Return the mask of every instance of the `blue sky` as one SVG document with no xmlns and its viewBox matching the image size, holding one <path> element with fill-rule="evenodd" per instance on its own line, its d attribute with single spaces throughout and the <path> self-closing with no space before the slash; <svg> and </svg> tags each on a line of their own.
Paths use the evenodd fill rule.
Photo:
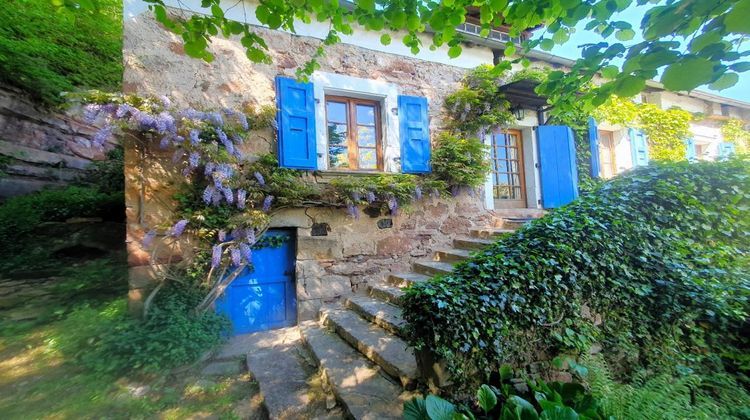
<svg viewBox="0 0 750 420">
<path fill-rule="evenodd" d="M 569 41 L 562 45 L 556 45 L 554 49 L 549 52 L 566 58 L 575 59 L 580 57 L 580 45 L 588 43 L 600 42 L 602 39 L 600 35 L 593 32 L 584 30 L 585 23 L 578 25 L 576 32 L 572 34 Z M 728 89 L 721 91 L 717 91 L 709 90 L 707 86 L 697 89 L 707 92 L 739 100 L 750 102 L 750 73 L 741 73 L 739 82 L 734 86 Z M 630 22 L 636 31 L 637 35 L 633 40 L 625 43 L 626 45 L 639 42 L 642 40 L 638 29 L 644 13 L 649 7 L 638 7 L 634 6 L 616 15 L 614 19 Z M 606 41 L 613 42 L 618 42 L 612 34 Z"/>
</svg>

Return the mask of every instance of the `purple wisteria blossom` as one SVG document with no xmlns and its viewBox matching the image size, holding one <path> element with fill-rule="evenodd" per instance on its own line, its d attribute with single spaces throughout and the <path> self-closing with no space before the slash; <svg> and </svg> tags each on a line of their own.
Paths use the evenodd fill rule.
<svg viewBox="0 0 750 420">
<path fill-rule="evenodd" d="M 137 110 L 132 106 L 128 104 L 122 104 L 117 107 L 115 114 L 115 118 L 121 119 L 133 113 L 133 112 Z"/>
<path fill-rule="evenodd" d="M 179 221 L 171 228 L 170 235 L 174 237 L 178 237 L 182 235 L 187 224 L 188 224 L 188 220 L 184 219 Z"/>
<path fill-rule="evenodd" d="M 237 117 L 243 130 L 247 131 L 248 129 L 249 131 L 249 124 L 246 116 L 242 113 L 238 113 Z"/>
<path fill-rule="evenodd" d="M 262 174 L 261 173 L 256 171 L 254 174 L 254 176 L 258 183 L 261 187 L 265 186 L 265 180 Z"/>
<path fill-rule="evenodd" d="M 438 189 L 437 188 L 433 188 L 430 193 L 430 195 L 432 198 L 436 198 L 436 199 L 440 197 L 440 193 Z"/>
<path fill-rule="evenodd" d="M 210 185 L 205 188 L 203 193 L 202 198 L 205 204 L 207 204 L 211 203 L 213 195 L 214 195 L 215 187 L 214 187 Z"/>
<path fill-rule="evenodd" d="M 422 198 L 423 193 L 421 188 L 420 186 L 416 186 L 415 189 L 415 196 L 417 200 L 421 200 Z"/>
<path fill-rule="evenodd" d="M 170 139 L 166 136 L 165 136 L 161 138 L 160 143 L 160 148 L 162 149 L 166 149 L 170 144 Z"/>
<path fill-rule="evenodd" d="M 189 133 L 190 140 L 192 145 L 196 145 L 201 142 L 200 141 L 200 131 L 196 129 L 192 129 Z"/>
<path fill-rule="evenodd" d="M 150 248 L 156 235 L 156 231 L 155 230 L 151 230 L 145 234 L 142 241 L 142 246 L 145 248 Z"/>
<path fill-rule="evenodd" d="M 270 210 L 272 202 L 274 199 L 274 197 L 270 195 L 269 195 L 264 198 L 262 209 L 263 212 L 267 212 Z"/>
<path fill-rule="evenodd" d="M 366 201 L 371 204 L 371 203 L 375 201 L 376 199 L 375 193 L 372 191 L 367 191 L 366 196 Z"/>
<path fill-rule="evenodd" d="M 392 215 L 396 215 L 398 210 L 398 202 L 395 197 L 390 197 L 387 203 L 390 211 Z"/>
<path fill-rule="evenodd" d="M 357 206 L 353 204 L 348 204 L 347 207 L 347 211 L 354 219 L 358 220 L 359 218 L 359 210 Z"/>
<path fill-rule="evenodd" d="M 234 247 L 230 249 L 230 253 L 233 265 L 237 266 L 241 265 L 242 260 L 242 256 L 240 251 L 238 248 Z"/>
<path fill-rule="evenodd" d="M 459 186 L 452 186 L 451 189 L 451 193 L 453 197 L 455 197 L 459 195 L 461 191 Z"/>
<path fill-rule="evenodd" d="M 214 112 L 210 112 L 212 113 L 204 113 L 204 120 L 216 126 L 223 126 L 224 122 L 223 118 L 220 113 Z"/>
<path fill-rule="evenodd" d="M 190 168 L 195 168 L 199 165 L 200 161 L 200 155 L 199 153 L 194 151 L 190 153 L 188 161 L 189 163 Z"/>
<path fill-rule="evenodd" d="M 106 125 L 98 131 L 95 134 L 92 139 L 92 143 L 97 147 L 101 148 L 104 144 L 112 135 L 113 129 L 113 125 Z"/>
<path fill-rule="evenodd" d="M 219 266 L 221 262 L 222 253 L 222 249 L 221 245 L 215 245 L 212 249 L 212 267 L 214 268 Z"/>
<path fill-rule="evenodd" d="M 251 247 L 247 244 L 243 242 L 239 245 L 242 254 L 247 262 L 250 263 L 252 262 L 252 251 Z"/>
<path fill-rule="evenodd" d="M 225 242 L 226 240 L 226 232 L 223 230 L 219 230 L 218 235 L 218 240 L 221 242 Z"/>
<path fill-rule="evenodd" d="M 352 192 L 352 200 L 355 202 L 359 202 L 361 199 L 361 195 L 359 191 L 356 191 Z"/>
<path fill-rule="evenodd" d="M 249 244 L 253 245 L 256 241 L 255 229 L 253 228 L 248 228 L 246 231 L 246 238 Z"/>
<path fill-rule="evenodd" d="M 84 121 L 89 124 L 93 124 L 99 116 L 102 110 L 102 106 L 98 104 L 87 104 L 84 108 Z"/>
<path fill-rule="evenodd" d="M 222 187 L 222 189 L 221 189 L 225 199 L 228 204 L 232 204 L 234 201 L 234 194 L 230 187 Z"/>
<path fill-rule="evenodd" d="M 159 97 L 159 99 L 161 103 L 164 108 L 170 108 L 172 104 L 171 101 L 168 96 L 164 95 L 163 95 Z"/>
<path fill-rule="evenodd" d="M 243 189 L 238 189 L 237 194 L 237 198 L 236 202 L 239 209 L 244 209 L 246 205 L 246 200 L 247 192 Z"/>
<path fill-rule="evenodd" d="M 234 144 L 230 141 L 228 137 L 224 131 L 220 129 L 216 129 L 216 132 L 219 139 L 222 144 L 227 149 L 228 153 L 233 154 L 231 155 L 235 154 L 235 149 Z"/>
</svg>

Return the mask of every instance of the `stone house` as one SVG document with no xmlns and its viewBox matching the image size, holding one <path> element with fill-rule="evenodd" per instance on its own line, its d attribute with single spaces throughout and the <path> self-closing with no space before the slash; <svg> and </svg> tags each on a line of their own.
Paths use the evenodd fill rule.
<svg viewBox="0 0 750 420">
<path fill-rule="evenodd" d="M 273 64 L 251 64 L 239 40 L 216 37 L 209 47 L 216 59 L 210 64 L 187 56 L 178 37 L 158 25 L 142 0 L 126 0 L 124 14 L 124 92 L 148 95 L 168 95 L 181 105 L 210 109 L 259 107 L 269 105 L 279 106 L 279 153 L 282 166 L 316 170 L 310 175 L 323 184 L 343 174 L 419 172 L 429 171 L 430 140 L 441 128 L 443 99 L 456 89 L 467 71 L 481 64 L 492 64 L 502 56 L 502 47 L 511 38 L 501 30 L 492 31 L 489 38 L 478 37 L 478 27 L 469 21 L 458 28 L 467 37 L 461 57 L 451 60 L 443 49 L 424 50 L 415 56 L 399 41 L 383 47 L 377 34 L 359 30 L 328 49 L 308 85 L 293 81 L 295 70 L 310 58 L 328 31 L 323 23 L 299 24 L 295 35 L 258 26 L 256 32 L 267 42 Z M 291 290 L 276 292 L 295 303 L 288 324 L 315 318 L 323 304 L 363 292 L 389 274 L 406 272 L 438 251 L 450 248 L 473 230 L 480 237 L 484 229 L 512 225 L 513 219 L 535 217 L 548 208 L 563 204 L 577 195 L 575 160 L 570 130 L 544 126 L 544 100 L 519 83 L 503 86 L 518 119 L 506 130 L 486 135 L 493 170 L 481 192 L 425 202 L 395 217 L 383 216 L 354 219 L 342 211 L 328 208 L 287 210 L 274 218 L 271 225 L 293 236 Z M 182 178 L 169 169 L 169 157 L 155 151 L 146 158 L 133 150 L 126 150 L 126 193 L 131 307 L 138 310 L 155 277 L 151 256 L 140 245 L 147 228 L 170 220 L 172 194 Z M 685 94 L 667 93 L 652 83 L 641 99 L 664 107 L 678 106 L 707 115 L 706 121 L 692 125 L 699 156 L 717 157 L 722 141 L 718 121 L 729 116 L 750 120 L 750 104 L 700 92 Z M 631 139 L 633 130 L 601 123 L 597 130 L 605 177 L 633 167 L 633 157 L 639 152 Z M 567 68 L 572 61 L 535 51 L 529 57 L 536 67 Z M 246 153 L 255 154 L 271 151 L 269 130 L 259 130 L 248 143 Z M 240 7 L 228 10 L 228 17 L 257 23 L 249 1 L 246 19 Z M 342 140 L 336 133 L 358 133 Z M 552 184 L 564 184 L 561 190 L 553 191 Z"/>
</svg>

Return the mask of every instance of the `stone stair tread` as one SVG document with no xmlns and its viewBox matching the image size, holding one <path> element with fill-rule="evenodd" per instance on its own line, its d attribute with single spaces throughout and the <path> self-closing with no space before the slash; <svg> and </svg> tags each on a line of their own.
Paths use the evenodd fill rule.
<svg viewBox="0 0 750 420">
<path fill-rule="evenodd" d="M 429 280 L 431 277 L 426 275 L 417 273 L 410 272 L 408 273 L 401 273 L 389 274 L 388 279 L 389 283 L 393 284 L 406 283 L 414 283 L 423 282 Z"/>
<path fill-rule="evenodd" d="M 513 233 L 518 229 L 510 228 L 485 227 L 487 228 L 474 228 L 470 229 L 470 233 L 485 233 L 497 235 Z"/>
<path fill-rule="evenodd" d="M 452 272 L 455 266 L 451 263 L 436 261 L 419 261 L 414 263 L 415 270 L 420 271 L 424 274 L 448 274 Z"/>
<path fill-rule="evenodd" d="M 379 327 L 367 321 L 352 311 L 337 307 L 325 307 L 320 310 L 323 324 L 333 329 L 342 338 L 373 362 L 380 366 L 385 372 L 395 379 L 399 380 L 404 387 L 408 389 L 415 387 L 419 376 L 415 354 L 411 348 L 401 339 Z"/>
<path fill-rule="evenodd" d="M 385 377 L 380 369 L 342 339 L 313 321 L 299 323 L 303 338 L 318 364 L 323 375 L 333 389 L 335 395 L 353 418 L 365 420 L 386 419 L 401 419 L 403 402 L 413 397 L 413 393 L 403 391 L 401 387 Z"/>
<path fill-rule="evenodd" d="M 468 237 L 464 238 L 458 238 L 454 239 L 454 244 L 457 248 L 466 249 L 477 250 L 493 244 L 496 241 L 488 239 L 482 239 L 474 237 Z"/>
<path fill-rule="evenodd" d="M 345 306 L 357 312 L 364 318 L 384 329 L 400 336 L 406 323 L 403 318 L 401 308 L 379 300 L 366 296 L 353 296 L 346 299 Z"/>
<path fill-rule="evenodd" d="M 405 294 L 402 288 L 388 284 L 378 283 L 374 284 L 371 284 L 368 286 L 369 294 L 371 297 L 385 301 L 393 304 L 398 305 L 401 299 Z"/>
<path fill-rule="evenodd" d="M 446 254 L 455 256 L 461 259 L 465 259 L 469 258 L 472 251 L 464 249 L 450 248 L 444 249 L 439 249 L 434 252 L 437 254 Z"/>
</svg>

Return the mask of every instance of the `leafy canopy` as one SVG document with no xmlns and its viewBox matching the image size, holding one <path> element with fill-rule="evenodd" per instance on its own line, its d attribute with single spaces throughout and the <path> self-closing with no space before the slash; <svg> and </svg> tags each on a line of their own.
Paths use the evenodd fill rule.
<svg viewBox="0 0 750 420">
<path fill-rule="evenodd" d="M 237 16 L 252 14 L 266 27 L 296 32 L 296 23 L 329 22 L 330 30 L 318 51 L 300 70 L 301 75 L 309 74 L 318 67 L 316 60 L 325 53 L 324 47 L 339 42 L 341 35 L 350 35 L 360 28 L 381 33 L 381 43 L 388 45 L 397 33 L 414 54 L 425 48 L 446 47 L 448 56 L 455 58 L 461 54 L 463 36 L 455 27 L 466 21 L 468 13 L 477 14 L 485 37 L 492 28 L 504 26 L 514 38 L 530 28 L 545 26 L 544 37 L 525 41 L 519 46 L 509 42 L 504 47 L 508 59 L 496 65 L 497 70 L 510 68 L 512 62 L 529 63 L 524 54 L 534 48 L 549 50 L 568 41 L 575 26 L 585 23 L 585 29 L 601 35 L 601 42 L 583 45 L 582 56 L 568 73 L 554 71 L 540 89 L 558 104 L 582 102 L 592 107 L 603 103 L 612 94 L 629 97 L 643 90 L 647 80 L 655 78 L 663 70 L 661 81 L 668 90 L 689 90 L 705 85 L 715 89 L 725 89 L 737 83 L 740 73 L 750 69 L 750 62 L 745 61 L 748 51 L 741 48 L 741 42 L 750 31 L 750 0 L 475 0 L 414 1 L 408 0 L 260 0 L 254 10 L 247 10 L 244 2 L 230 6 L 242 10 Z M 263 39 L 254 33 L 247 21 L 238 22 L 228 17 L 229 8 L 222 7 L 220 0 L 202 0 L 200 12 L 187 18 L 170 15 L 166 0 L 145 0 L 150 6 L 157 20 L 170 30 L 182 36 L 187 54 L 210 62 L 213 58 L 208 46 L 213 36 L 239 35 L 249 59 L 255 62 L 270 62 L 268 49 Z M 617 19 L 617 13 L 632 6 L 648 8 L 639 26 Z M 582 95 L 576 93 L 599 72 L 607 78 L 601 86 Z M 101 0 L 67 0 L 63 3 L 70 8 L 92 8 Z M 612 62 L 619 59 L 625 59 L 621 72 Z M 634 42 L 636 31 L 640 31 L 643 41 Z"/>
</svg>

